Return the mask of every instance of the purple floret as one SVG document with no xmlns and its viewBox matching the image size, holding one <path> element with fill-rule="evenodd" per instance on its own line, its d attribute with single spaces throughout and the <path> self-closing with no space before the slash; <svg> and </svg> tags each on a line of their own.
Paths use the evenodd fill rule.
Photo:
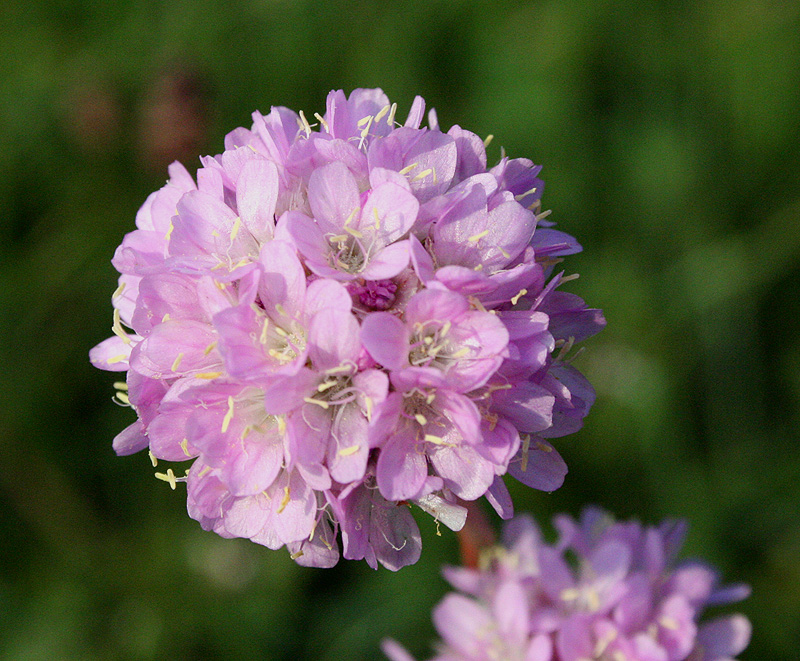
<svg viewBox="0 0 800 661">
<path fill-rule="evenodd" d="M 643 527 L 637 522 L 616 523 L 605 511 L 590 506 L 578 522 L 563 514 L 554 520 L 560 537 L 553 545 L 546 544 L 532 518 L 520 515 L 506 525 L 502 545 L 485 550 L 481 569 L 447 568 L 444 575 L 459 592 L 447 595 L 433 611 L 433 621 L 442 640 L 432 661 L 667 661 L 730 661 L 747 647 L 752 627 L 743 615 L 729 615 L 703 620 L 706 607 L 738 601 L 750 594 L 745 585 L 720 587 L 718 573 L 701 562 L 675 560 L 686 529 L 684 522 L 667 521 L 657 527 Z M 382 648 L 391 661 L 413 661 L 411 656 L 394 641 L 385 641 Z"/>
<path fill-rule="evenodd" d="M 559 488 L 568 470 L 551 440 L 579 429 L 595 398 L 591 386 L 570 363 L 572 345 L 603 329 L 604 317 L 575 296 L 558 290 L 563 274 L 553 273 L 555 264 L 581 246 L 542 218 L 540 168 L 528 160 L 503 158 L 489 169 L 483 140 L 458 125 L 443 133 L 432 110 L 424 128 L 425 102 L 417 96 L 403 126 L 397 121 L 396 108 L 378 88 L 351 92 L 331 91 L 322 117 L 274 107 L 267 115 L 255 112 L 251 129 L 237 128 L 226 137 L 223 154 L 203 157 L 195 178 L 179 163 L 171 165 L 167 185 L 149 196 L 112 259 L 121 277 L 113 298 L 113 336 L 91 349 L 90 360 L 99 368 L 128 374 L 118 399 L 132 406 L 138 419 L 114 439 L 113 448 L 120 456 L 148 449 L 154 462 L 192 462 L 187 470 L 157 467 L 156 476 L 172 485 L 187 482 L 189 515 L 223 537 L 243 537 L 272 548 L 285 547 L 300 564 L 330 567 L 342 555 L 395 570 L 418 560 L 420 533 L 408 506 L 417 506 L 455 531 L 464 525 L 467 510 L 459 503 L 485 497 L 504 519 L 514 511 L 503 477 L 508 473 L 535 489 Z"/>
</svg>

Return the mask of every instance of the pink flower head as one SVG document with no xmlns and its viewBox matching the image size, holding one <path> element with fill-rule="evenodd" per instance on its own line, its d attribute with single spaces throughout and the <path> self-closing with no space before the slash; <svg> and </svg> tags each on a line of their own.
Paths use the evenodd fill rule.
<svg viewBox="0 0 800 661">
<path fill-rule="evenodd" d="M 569 362 L 571 346 L 603 328 L 603 314 L 557 288 L 563 282 L 552 266 L 581 246 L 542 218 L 539 167 L 524 159 L 505 158 L 489 169 L 483 140 L 458 126 L 441 132 L 435 116 L 418 96 L 401 126 L 395 106 L 380 89 L 330 92 L 324 113 L 311 116 L 278 107 L 228 134 L 222 154 L 203 157 L 194 179 L 179 163 L 169 167 L 169 182 L 146 200 L 112 262 L 121 275 L 113 298 L 113 335 L 89 352 L 96 367 L 128 374 L 117 398 L 133 408 L 138 418 L 113 440 L 119 455 L 148 449 L 154 462 L 191 462 L 188 469 L 158 466 L 156 476 L 172 485 L 187 483 L 189 515 L 224 537 L 244 537 L 271 548 L 286 547 L 298 563 L 330 567 L 342 556 L 396 569 L 418 560 L 421 537 L 407 505 L 417 506 L 456 531 L 464 525 L 466 510 L 458 501 L 485 497 L 505 519 L 514 511 L 503 477 L 508 473 L 535 489 L 554 490 L 562 484 L 567 468 L 550 440 L 579 429 L 594 399 L 591 386 Z"/>
<path fill-rule="evenodd" d="M 708 621 L 702 619 L 705 607 L 739 601 L 750 593 L 746 585 L 720 587 L 717 572 L 700 562 L 675 560 L 687 526 L 681 521 L 666 521 L 657 527 L 642 527 L 638 522 L 616 523 L 605 511 L 589 507 L 578 522 L 563 514 L 554 520 L 561 537 L 555 544 L 547 545 L 532 518 L 520 515 L 506 525 L 502 546 L 485 550 L 483 569 L 447 568 L 444 575 L 459 592 L 448 594 L 434 610 L 433 621 L 442 639 L 434 661 L 489 661 L 497 658 L 512 661 L 623 661 L 729 661 L 748 646 L 751 626 L 743 615 L 718 616 Z M 393 641 L 385 641 L 384 650 L 391 661 L 412 661 L 408 653 Z"/>
</svg>

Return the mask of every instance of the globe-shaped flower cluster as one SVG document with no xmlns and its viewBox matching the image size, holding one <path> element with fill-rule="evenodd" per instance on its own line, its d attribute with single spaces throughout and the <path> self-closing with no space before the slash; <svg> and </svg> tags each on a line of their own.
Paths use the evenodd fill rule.
<svg viewBox="0 0 800 661">
<path fill-rule="evenodd" d="M 112 260 L 121 275 L 114 297 L 114 335 L 91 350 L 96 367 L 128 373 L 118 395 L 139 417 L 113 441 L 117 453 L 126 455 L 148 447 L 153 461 L 193 461 L 189 469 L 156 473 L 163 480 L 187 482 L 189 515 L 224 537 L 244 537 L 274 549 L 285 546 L 300 564 L 331 567 L 342 555 L 395 569 L 418 560 L 420 535 L 408 505 L 414 503 L 453 529 L 462 527 L 467 511 L 457 503 L 485 496 L 505 519 L 513 512 L 502 476 L 507 473 L 535 488 L 551 491 L 561 485 L 567 468 L 549 440 L 578 430 L 595 397 L 589 383 L 570 363 L 574 344 L 602 329 L 602 313 L 557 287 L 569 279 L 554 268 L 564 256 L 581 250 L 574 238 L 554 229 L 541 212 L 539 168 L 527 160 L 503 158 L 488 170 L 484 140 L 456 125 L 442 133 L 432 110 L 423 129 L 424 101 L 417 97 L 403 126 L 396 121 L 396 108 L 379 89 L 356 89 L 348 98 L 339 90 L 328 95 L 326 112 L 311 125 L 305 115 L 282 107 L 254 114 L 252 128 L 231 131 L 222 154 L 203 158 L 195 179 L 177 162 L 170 167 L 168 184 L 148 198 Z"/>
<path fill-rule="evenodd" d="M 445 576 L 459 592 L 447 595 L 433 611 L 433 621 L 442 639 L 435 661 L 730 661 L 748 645 L 751 631 L 749 621 L 742 615 L 721 616 L 705 622 L 699 622 L 705 607 L 735 602 L 750 594 L 747 585 L 719 586 L 719 576 L 711 567 L 698 561 L 675 561 L 687 528 L 682 521 L 666 521 L 657 527 L 644 527 L 636 522 L 615 523 L 608 514 L 598 508 L 587 508 L 578 522 L 564 515 L 554 518 L 560 539 L 552 545 L 546 543 L 532 518 L 520 515 L 506 525 L 502 545 L 485 551 L 480 569 L 446 568 Z M 395 641 L 384 641 L 384 650 L 392 661 L 414 661 Z"/>
</svg>

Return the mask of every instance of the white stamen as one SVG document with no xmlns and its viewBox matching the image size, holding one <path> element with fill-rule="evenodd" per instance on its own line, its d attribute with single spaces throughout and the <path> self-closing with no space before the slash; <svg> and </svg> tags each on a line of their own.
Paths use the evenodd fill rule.
<svg viewBox="0 0 800 661">
<path fill-rule="evenodd" d="M 155 477 L 160 480 L 167 482 L 170 486 L 172 490 L 176 490 L 176 483 L 177 479 L 171 467 L 166 473 L 155 473 Z"/>
<path fill-rule="evenodd" d="M 124 329 L 121 324 L 120 312 L 118 308 L 115 308 L 113 315 L 113 323 L 112 330 L 114 334 L 121 338 L 125 344 L 130 344 L 131 340 L 127 333 Z"/>
<path fill-rule="evenodd" d="M 524 198 L 536 192 L 538 187 L 534 187 L 529 190 L 521 194 L 516 195 L 514 198 L 516 201 L 520 201 Z"/>
<path fill-rule="evenodd" d="M 305 130 L 307 138 L 312 131 L 311 127 L 303 111 L 300 109 L 299 114 L 301 125 L 301 129 Z"/>
<path fill-rule="evenodd" d="M 318 113 L 314 113 L 314 116 L 325 129 L 326 131 L 330 133 L 330 132 L 329 126 L 326 120 Z"/>
<path fill-rule="evenodd" d="M 387 119 L 387 123 L 390 127 L 393 126 L 397 109 L 397 103 L 392 103 Z"/>
</svg>

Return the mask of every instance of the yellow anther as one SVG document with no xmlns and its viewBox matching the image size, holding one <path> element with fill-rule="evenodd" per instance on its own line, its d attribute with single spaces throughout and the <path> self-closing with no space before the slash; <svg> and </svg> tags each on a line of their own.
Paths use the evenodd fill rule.
<svg viewBox="0 0 800 661">
<path fill-rule="evenodd" d="M 216 238 L 222 237 L 221 236 L 221 234 L 216 230 L 212 230 L 211 235 Z"/>
<path fill-rule="evenodd" d="M 519 201 L 531 194 L 535 193 L 537 191 L 537 187 L 534 187 L 529 190 L 521 194 L 515 195 L 514 200 Z"/>
<path fill-rule="evenodd" d="M 282 328 L 278 326 L 276 326 L 275 331 L 277 334 L 283 337 L 288 337 L 289 333 Z"/>
<path fill-rule="evenodd" d="M 194 377 L 199 379 L 212 380 L 222 376 L 223 372 L 221 371 L 217 371 L 215 372 L 203 372 L 195 374 Z"/>
<path fill-rule="evenodd" d="M 397 110 L 397 104 L 393 103 L 391 106 L 388 117 L 387 118 L 387 123 L 390 127 L 393 126 L 396 112 Z"/>
<path fill-rule="evenodd" d="M 441 328 L 439 332 L 440 337 L 444 337 L 448 334 L 451 329 L 452 325 L 452 321 L 448 320 L 446 321 L 445 321 Z"/>
<path fill-rule="evenodd" d="M 361 208 L 357 205 L 350 213 L 345 220 L 343 224 L 345 230 L 349 224 L 353 221 L 356 215 L 360 212 Z"/>
<path fill-rule="evenodd" d="M 113 293 L 112 296 L 112 300 L 119 298 L 122 294 L 126 287 L 127 282 L 121 282 L 117 288 Z"/>
<path fill-rule="evenodd" d="M 433 393 L 429 393 L 426 398 L 426 402 L 428 405 L 432 404 L 435 399 L 435 394 Z"/>
<path fill-rule="evenodd" d="M 130 406 L 130 403 L 129 398 L 127 394 L 123 392 L 117 392 L 115 396 L 119 402 L 126 406 Z"/>
<path fill-rule="evenodd" d="M 562 601 L 573 601 L 577 599 L 580 595 L 579 589 L 574 588 L 567 588 L 562 590 L 559 595 Z"/>
<path fill-rule="evenodd" d="M 212 470 L 210 466 L 207 465 L 203 467 L 203 468 L 198 475 L 198 478 L 201 478 L 208 474 Z"/>
<path fill-rule="evenodd" d="M 368 421 L 371 421 L 372 410 L 373 406 L 373 401 L 370 397 L 365 395 L 364 398 L 364 404 L 366 408 L 365 413 Z"/>
<path fill-rule="evenodd" d="M 189 439 L 185 438 L 180 442 L 180 446 L 183 452 L 187 457 L 191 457 L 191 454 L 188 449 L 188 440 Z"/>
<path fill-rule="evenodd" d="M 482 269 L 484 268 L 483 264 L 477 264 L 479 265 L 475 266 L 473 270 L 478 271 L 484 270 Z"/>
<path fill-rule="evenodd" d="M 339 450 L 338 453 L 339 456 L 349 456 L 354 454 L 359 451 L 361 446 L 357 445 L 355 445 Z"/>
<path fill-rule="evenodd" d="M 230 234 L 230 238 L 231 244 L 235 240 L 236 236 L 237 236 L 241 226 L 241 220 L 238 216 L 234 222 L 231 229 Z"/>
<path fill-rule="evenodd" d="M 430 434 L 424 434 L 424 440 L 436 444 L 440 444 L 438 445 L 444 444 L 444 439 L 438 436 Z"/>
<path fill-rule="evenodd" d="M 311 131 L 311 127 L 304 113 L 301 109 L 299 112 L 299 116 L 301 124 L 300 123 L 300 128 L 306 132 L 307 137 L 310 136 Z"/>
<path fill-rule="evenodd" d="M 170 318 L 171 318 L 169 313 L 165 313 L 162 318 L 160 323 L 164 323 L 170 320 Z"/>
<path fill-rule="evenodd" d="M 488 235 L 489 234 L 489 230 L 487 228 L 486 230 L 471 236 L 466 240 L 471 243 L 476 243 L 482 238 Z"/>
<path fill-rule="evenodd" d="M 217 345 L 217 341 L 215 341 L 210 344 L 204 349 L 204 356 L 208 356 L 216 347 Z"/>
<path fill-rule="evenodd" d="M 377 207 L 373 207 L 373 212 L 375 219 L 375 223 L 374 228 L 377 230 L 381 229 L 380 228 L 380 218 L 379 216 Z"/>
<path fill-rule="evenodd" d="M 342 243 L 346 241 L 348 237 L 345 233 L 341 235 L 336 235 L 329 237 L 329 241 L 333 243 Z"/>
<path fill-rule="evenodd" d="M 666 616 L 662 616 L 658 621 L 661 626 L 667 629 L 674 630 L 679 630 L 679 623 L 674 619 L 670 617 Z"/>
<path fill-rule="evenodd" d="M 536 441 L 536 448 L 541 451 L 549 453 L 553 451 L 553 450 L 552 446 L 546 444 L 540 441 Z"/>
<path fill-rule="evenodd" d="M 184 352 L 180 352 L 176 357 L 172 364 L 171 369 L 174 372 L 176 372 L 184 356 Z"/>
<path fill-rule="evenodd" d="M 430 168 L 421 172 L 415 176 L 409 181 L 414 182 L 415 182 L 420 180 L 428 176 L 434 172 L 434 170 Z"/>
<path fill-rule="evenodd" d="M 302 549 L 290 554 L 290 559 L 294 561 L 296 561 L 296 560 L 304 555 L 304 551 Z"/>
<path fill-rule="evenodd" d="M 510 253 L 509 253 L 501 246 L 497 246 L 497 249 L 505 259 L 510 259 L 511 257 Z"/>
<path fill-rule="evenodd" d="M 522 288 L 515 296 L 513 296 L 510 300 L 512 304 L 512 305 L 516 305 L 521 297 L 527 294 L 527 289 Z"/>
<path fill-rule="evenodd" d="M 494 137 L 493 134 L 489 134 L 483 141 L 484 147 L 488 147 L 488 146 L 492 141 Z"/>
<path fill-rule="evenodd" d="M 389 111 L 392 105 L 388 104 L 387 104 L 375 115 L 374 120 L 376 123 L 380 121 Z"/>
<path fill-rule="evenodd" d="M 118 381 L 113 383 L 113 387 L 117 390 L 127 391 L 128 390 L 128 386 L 126 382 L 120 381 Z"/>
<path fill-rule="evenodd" d="M 172 490 L 176 490 L 176 476 L 171 468 L 165 473 L 155 473 L 155 477 L 160 480 L 167 482 L 170 486 Z"/>
<path fill-rule="evenodd" d="M 118 308 L 115 308 L 113 315 L 113 323 L 112 330 L 114 334 L 121 338 L 125 344 L 130 344 L 131 340 L 127 333 L 124 329 L 121 324 L 120 312 Z"/>
<path fill-rule="evenodd" d="M 304 401 L 309 404 L 311 404 L 319 406 L 325 410 L 329 409 L 329 403 L 325 401 L 309 397 L 304 397 Z"/>
<path fill-rule="evenodd" d="M 230 424 L 230 423 L 234 416 L 234 409 L 235 403 L 233 397 L 229 395 L 228 400 L 228 409 L 223 419 L 221 429 L 221 433 L 226 433 Z"/>
<path fill-rule="evenodd" d="M 318 113 L 314 113 L 314 116 L 318 121 L 325 129 L 328 132 L 330 132 L 329 126 L 326 120 Z"/>
<path fill-rule="evenodd" d="M 338 374 L 344 372 L 348 372 L 352 370 L 351 366 L 346 365 L 342 364 L 342 365 L 325 370 L 325 374 L 329 375 Z"/>
<path fill-rule="evenodd" d="M 283 416 L 278 416 L 280 417 L 276 417 L 277 426 L 278 426 L 279 433 L 284 434 L 286 430 L 287 427 L 285 419 Z"/>
<path fill-rule="evenodd" d="M 374 119 L 375 118 L 371 115 L 370 115 L 362 117 L 359 121 L 358 119 L 357 126 L 358 128 L 362 128 L 365 124 L 371 124 Z"/>
<path fill-rule="evenodd" d="M 345 231 L 356 238 L 360 239 L 364 236 L 362 232 L 354 228 L 349 227 L 345 226 Z"/>
<path fill-rule="evenodd" d="M 174 228 L 172 221 L 171 220 L 167 231 L 165 234 L 165 241 L 169 241 L 172 232 Z"/>
<path fill-rule="evenodd" d="M 567 282 L 578 279 L 580 276 L 579 272 L 565 276 L 561 277 L 559 281 L 559 284 Z"/>
<path fill-rule="evenodd" d="M 399 171 L 399 174 L 404 175 L 408 174 L 409 173 L 417 167 L 418 167 L 418 163 L 414 163 L 405 167 Z"/>
<path fill-rule="evenodd" d="M 291 497 L 290 496 L 290 487 L 287 485 L 284 489 L 284 495 L 277 511 L 277 514 L 281 514 L 284 510 L 290 501 Z"/>
<path fill-rule="evenodd" d="M 336 385 L 339 382 L 335 379 L 330 380 L 319 384 L 317 387 L 318 392 L 323 392 Z"/>
<path fill-rule="evenodd" d="M 152 466 L 156 468 L 158 461 L 154 454 L 153 455 L 152 451 L 148 451 L 148 453 Z"/>
<path fill-rule="evenodd" d="M 434 342 L 433 337 L 429 336 L 426 336 L 423 340 L 424 344 L 429 345 L 430 345 Z"/>
<path fill-rule="evenodd" d="M 599 610 L 601 604 L 599 595 L 595 589 L 589 588 L 586 593 L 586 596 L 589 608 L 591 612 L 595 612 Z"/>
<path fill-rule="evenodd" d="M 611 630 L 604 636 L 598 640 L 594 650 L 594 658 L 601 658 L 604 653 L 610 644 L 612 642 L 616 639 L 617 635 L 617 631 Z"/>
<path fill-rule="evenodd" d="M 268 340 L 269 319 L 265 317 L 260 336 L 259 340 L 261 344 L 266 344 Z"/>
<path fill-rule="evenodd" d="M 421 425 L 426 425 L 428 421 L 427 422 L 427 418 L 424 415 L 420 413 L 416 413 L 414 416 L 415 420 Z"/>
<path fill-rule="evenodd" d="M 522 453 L 521 468 L 522 472 L 526 472 L 527 468 L 528 460 L 528 455 L 530 446 L 531 438 L 528 434 L 522 436 Z"/>
<path fill-rule="evenodd" d="M 450 355 L 450 357 L 454 359 L 459 359 L 464 357 L 470 354 L 471 350 L 467 347 L 463 347 Z"/>
<path fill-rule="evenodd" d="M 359 149 L 362 147 L 364 140 L 368 137 L 370 128 L 373 120 L 373 116 L 369 116 L 368 119 L 369 120 L 366 125 L 361 131 L 360 136 L 361 139 L 359 143 Z"/>
<path fill-rule="evenodd" d="M 245 440 L 253 430 L 253 425 L 247 425 L 243 430 L 241 436 L 241 440 Z"/>
</svg>

